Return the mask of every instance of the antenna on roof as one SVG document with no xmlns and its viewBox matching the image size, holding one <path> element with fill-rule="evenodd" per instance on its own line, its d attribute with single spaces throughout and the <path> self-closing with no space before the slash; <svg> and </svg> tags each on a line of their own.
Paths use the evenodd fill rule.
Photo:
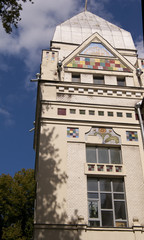
<svg viewBox="0 0 144 240">
<path fill-rule="evenodd" d="M 85 11 L 87 11 L 87 0 L 85 0 Z"/>
</svg>

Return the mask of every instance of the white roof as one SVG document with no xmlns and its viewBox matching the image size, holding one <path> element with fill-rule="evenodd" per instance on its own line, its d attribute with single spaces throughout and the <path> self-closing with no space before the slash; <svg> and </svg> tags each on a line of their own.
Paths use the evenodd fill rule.
<svg viewBox="0 0 144 240">
<path fill-rule="evenodd" d="M 131 49 L 135 50 L 134 42 L 130 33 L 115 25 L 87 11 L 84 11 L 61 24 L 57 26 L 54 34 L 53 41 L 64 42 L 71 43 L 80 44 L 83 42 L 94 33 L 96 32 L 98 33 L 111 44 L 114 48 L 123 49 Z"/>
</svg>

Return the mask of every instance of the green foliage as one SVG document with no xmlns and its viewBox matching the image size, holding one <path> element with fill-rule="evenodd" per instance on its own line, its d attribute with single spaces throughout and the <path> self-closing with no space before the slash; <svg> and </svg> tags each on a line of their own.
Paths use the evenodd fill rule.
<svg viewBox="0 0 144 240">
<path fill-rule="evenodd" d="M 13 26 L 17 28 L 18 26 L 18 22 L 21 20 L 20 15 L 20 11 L 22 11 L 22 2 L 26 2 L 28 1 L 32 3 L 33 3 L 32 0 L 0 0 L 0 18 L 2 22 L 2 24 L 4 28 L 7 33 L 11 33 L 12 31 L 12 26 Z"/>
<path fill-rule="evenodd" d="M 35 189 L 34 170 L 30 169 L 27 170 L 23 169 L 22 170 L 16 173 L 14 177 L 12 177 L 9 175 L 2 174 L 0 177 L 0 239 L 5 240 L 28 240 L 32 239 L 33 231 L 33 225 L 34 205 L 35 193 Z"/>
</svg>

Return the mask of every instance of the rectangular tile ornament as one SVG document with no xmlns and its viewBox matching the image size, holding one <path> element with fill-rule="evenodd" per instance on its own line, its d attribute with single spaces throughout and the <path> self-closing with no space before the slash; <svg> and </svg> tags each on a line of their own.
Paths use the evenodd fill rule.
<svg viewBox="0 0 144 240">
<path fill-rule="evenodd" d="M 78 56 L 74 58 L 73 57 L 72 61 L 67 64 L 66 67 L 79 68 L 86 69 L 103 70 L 117 71 L 124 72 L 131 72 L 131 69 L 126 66 L 118 60 L 116 59 L 107 59 L 87 57 L 88 58 L 84 57 Z"/>
<path fill-rule="evenodd" d="M 77 128 L 67 128 L 67 137 L 76 138 L 80 137 L 79 136 L 79 129 Z"/>
<path fill-rule="evenodd" d="M 60 115 L 66 115 L 66 109 L 64 108 L 58 108 L 57 110 L 57 114 Z"/>
<path fill-rule="evenodd" d="M 128 141 L 138 141 L 138 136 L 137 132 L 133 131 L 126 131 L 127 142 Z"/>
</svg>

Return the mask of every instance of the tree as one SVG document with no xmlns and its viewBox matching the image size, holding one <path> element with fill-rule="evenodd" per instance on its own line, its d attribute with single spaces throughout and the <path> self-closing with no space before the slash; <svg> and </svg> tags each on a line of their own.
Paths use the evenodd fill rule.
<svg viewBox="0 0 144 240">
<path fill-rule="evenodd" d="M 11 33 L 12 31 L 12 26 L 13 26 L 17 28 L 18 26 L 18 22 L 21 20 L 20 15 L 20 11 L 22 11 L 22 2 L 26 2 L 28 1 L 32 3 L 33 3 L 32 0 L 0 0 L 0 18 L 2 22 L 2 24 L 4 28 L 7 33 Z"/>
<path fill-rule="evenodd" d="M 22 170 L 16 173 L 14 177 L 9 176 L 11 175 L 2 174 L 0 177 L 0 239 L 5 240 L 28 240 L 32 239 L 33 231 L 33 223 L 34 209 L 35 189 L 34 170 L 30 169 L 27 170 L 23 169 Z"/>
</svg>

